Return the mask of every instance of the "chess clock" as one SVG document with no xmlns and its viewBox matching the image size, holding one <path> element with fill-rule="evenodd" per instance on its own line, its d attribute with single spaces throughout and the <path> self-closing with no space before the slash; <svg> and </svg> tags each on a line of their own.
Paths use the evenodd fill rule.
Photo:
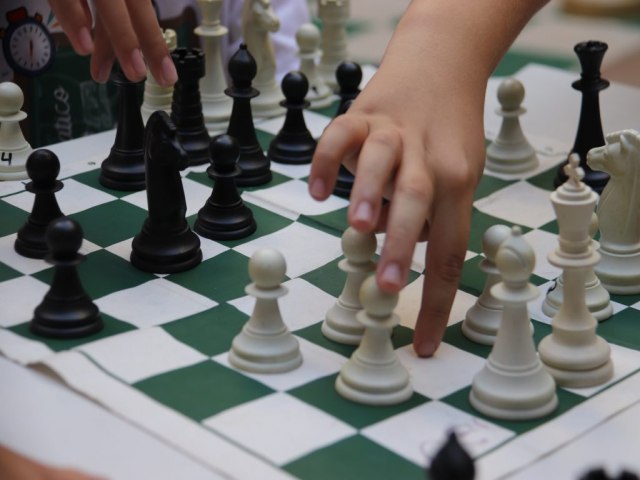
<svg viewBox="0 0 640 480">
<path fill-rule="evenodd" d="M 5 58 L 10 68 L 17 74 L 31 77 L 41 74 L 51 66 L 54 60 L 55 46 L 52 38 L 46 27 L 42 22 L 42 16 L 37 13 L 33 16 L 29 16 L 25 7 L 20 7 L 7 12 L 8 27 L 0 29 L 0 37 Z"/>
</svg>

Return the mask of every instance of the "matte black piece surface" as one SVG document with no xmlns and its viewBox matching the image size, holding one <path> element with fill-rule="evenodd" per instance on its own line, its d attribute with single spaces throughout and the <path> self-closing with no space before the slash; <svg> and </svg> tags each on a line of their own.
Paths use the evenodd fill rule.
<svg viewBox="0 0 640 480">
<path fill-rule="evenodd" d="M 634 473 L 626 470 L 621 471 L 618 476 L 614 477 L 607 474 L 605 470 L 601 468 L 597 468 L 589 471 L 584 475 L 580 477 L 580 480 L 639 480 L 640 477 Z"/>
<path fill-rule="evenodd" d="M 43 259 L 49 250 L 46 240 L 46 230 L 52 220 L 63 216 L 54 193 L 63 188 L 63 184 L 56 179 L 60 170 L 60 163 L 58 158 L 52 151 L 45 149 L 40 149 L 33 151 L 27 159 L 25 168 L 31 181 L 25 187 L 27 191 L 35 194 L 32 210 L 25 223 L 18 231 L 14 246 L 15 251 L 24 257 Z"/>
<path fill-rule="evenodd" d="M 83 260 L 83 256 L 78 253 L 83 239 L 83 233 L 79 224 L 68 217 L 61 217 L 52 221 L 47 229 L 46 238 L 51 252 L 45 257 L 47 261 L 54 265 L 54 276 L 49 290 L 40 304 L 35 308 L 33 317 L 30 323 L 30 330 L 37 335 L 55 338 L 74 338 L 88 336 L 100 331 L 104 326 L 98 308 L 84 290 L 77 271 L 77 265 Z"/>
<path fill-rule="evenodd" d="M 609 175 L 604 172 L 593 170 L 587 165 L 587 153 L 593 148 L 605 145 L 605 141 L 602 127 L 599 103 L 599 92 L 609 86 L 609 82 L 601 77 L 600 68 L 605 53 L 608 47 L 606 43 L 595 41 L 580 42 L 573 48 L 580 61 L 582 71 L 581 78 L 573 83 L 572 87 L 582 93 L 581 108 L 578 127 L 575 140 L 571 153 L 577 153 L 580 157 L 580 165 L 586 174 L 582 180 L 600 195 L 609 180 Z M 568 160 L 558 167 L 553 186 L 557 187 L 566 181 L 567 177 L 563 170 Z"/>
<path fill-rule="evenodd" d="M 283 126 L 270 143 L 268 157 L 270 161 L 287 164 L 306 164 L 311 162 L 317 143 L 307 128 L 303 113 L 304 109 L 310 107 L 310 102 L 304 101 L 310 85 L 306 77 L 302 72 L 295 71 L 287 73 L 281 82 L 281 86 L 285 99 L 280 104 L 287 110 Z"/>
<path fill-rule="evenodd" d="M 336 80 L 338 87 L 337 93 L 340 98 L 340 102 L 336 112 L 336 116 L 340 115 L 346 112 L 349 107 L 351 102 L 359 95 L 360 91 L 359 87 L 363 76 L 362 69 L 358 63 L 350 61 L 343 61 L 338 66 L 336 70 Z"/>
<path fill-rule="evenodd" d="M 239 155 L 239 148 L 235 139 L 228 135 L 219 135 L 212 140 L 211 145 L 212 164 L 208 171 L 208 175 L 214 179 L 212 194 L 198 213 L 194 228 L 197 233 L 204 237 L 216 240 L 229 240 L 243 238 L 253 233 L 256 229 L 256 224 L 252 212 L 244 203 L 238 192 L 235 181 L 240 172 L 237 162 Z"/>
<path fill-rule="evenodd" d="M 429 469 L 429 480 L 473 480 L 475 476 L 475 467 L 472 458 L 460 444 L 455 433 L 450 431 L 446 442 L 437 453 L 431 462 Z"/>
<path fill-rule="evenodd" d="M 199 87 L 199 81 L 205 74 L 204 54 L 201 50 L 194 48 L 186 48 L 180 47 L 173 50 L 171 54 L 178 74 L 178 80 L 174 87 L 171 110 L 171 118 L 177 129 L 177 136 L 189 158 L 189 166 L 208 164 L 210 160 L 209 153 L 209 135 L 205 125 Z"/>
<path fill-rule="evenodd" d="M 112 75 L 112 81 L 118 88 L 118 116 L 115 140 L 108 157 L 101 163 L 100 183 L 108 188 L 124 191 L 136 191 L 145 189 L 144 151 L 143 145 L 144 125 L 140 109 L 139 94 L 139 87 L 143 82 L 131 83 L 118 67 Z"/>
<path fill-rule="evenodd" d="M 341 164 L 339 168 L 337 177 L 333 192 L 336 195 L 343 198 L 349 199 L 354 182 L 355 178 L 353 174 L 343 165 Z M 354 99 L 345 101 L 343 107 L 344 111 L 341 113 L 344 113 L 348 110 L 352 103 Z"/>
<path fill-rule="evenodd" d="M 131 263 L 141 270 L 156 273 L 172 273 L 184 271 L 194 267 L 200 263 L 202 256 L 199 237 L 192 232 L 186 220 L 186 204 L 180 171 L 188 166 L 188 156 L 177 139 L 175 126 L 165 111 L 156 111 L 149 117 L 145 131 L 145 158 L 147 186 L 148 215 L 139 234 L 134 237 L 132 244 Z"/>
<path fill-rule="evenodd" d="M 269 182 L 272 177 L 269 160 L 265 156 L 261 146 L 258 141 L 251 111 L 250 100 L 260 94 L 251 84 L 257 73 L 257 66 L 255 60 L 248 51 L 245 44 L 241 44 L 238 50 L 230 59 L 228 69 L 232 82 L 232 86 L 226 89 L 225 93 L 233 99 L 233 104 L 227 134 L 236 139 L 239 145 L 240 153 L 238 164 L 242 172 L 236 179 L 236 185 L 241 186 L 253 186 L 262 185 Z"/>
</svg>

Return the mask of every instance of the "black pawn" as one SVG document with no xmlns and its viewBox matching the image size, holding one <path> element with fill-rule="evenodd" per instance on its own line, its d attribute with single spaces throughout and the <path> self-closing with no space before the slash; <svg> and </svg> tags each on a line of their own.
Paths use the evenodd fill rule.
<svg viewBox="0 0 640 480">
<path fill-rule="evenodd" d="M 359 87 L 363 76 L 361 67 L 358 63 L 350 61 L 343 61 L 338 66 L 336 70 L 336 80 L 338 87 L 337 93 L 340 99 L 340 101 L 336 112 L 336 116 L 343 114 L 348 110 L 350 102 L 351 102 L 359 95 L 360 91 Z"/>
<path fill-rule="evenodd" d="M 236 177 L 240 174 L 240 169 L 237 164 L 239 153 L 239 148 L 235 139 L 227 134 L 215 137 L 211 143 L 211 150 L 212 164 L 208 171 L 209 176 L 215 180 L 212 193 L 204 206 L 198 213 L 194 228 L 195 232 L 206 238 L 217 240 L 230 240 L 243 238 L 253 233 L 256 229 L 256 223 L 250 209 L 245 205 L 238 192 L 235 181 Z"/>
<path fill-rule="evenodd" d="M 35 309 L 30 325 L 31 332 L 37 335 L 48 337 L 65 339 L 82 337 L 91 335 L 103 329 L 103 324 L 98 307 L 94 304 L 83 288 L 78 274 L 77 265 L 85 258 L 78 253 L 83 239 L 83 233 L 79 224 L 68 217 L 61 217 L 51 222 L 46 233 L 47 242 L 50 248 L 50 252 L 45 259 L 54 266 L 54 276 L 49 290 L 42 301 Z"/>
<path fill-rule="evenodd" d="M 25 257 L 43 259 L 49 250 L 46 240 L 46 230 L 52 220 L 63 216 L 54 193 L 63 188 L 62 182 L 57 179 L 60 169 L 60 163 L 58 157 L 48 149 L 39 149 L 31 153 L 26 162 L 26 170 L 31 182 L 26 184 L 25 189 L 35 195 L 33 207 L 25 223 L 18 231 L 14 246 L 16 252 Z"/>
<path fill-rule="evenodd" d="M 143 140 L 144 125 L 140 109 L 139 96 L 139 88 L 143 82 L 131 83 L 118 67 L 112 75 L 112 81 L 118 88 L 118 115 L 116 135 L 115 140 L 109 155 L 101 164 L 101 172 L 99 178 L 100 183 L 108 188 L 124 191 L 137 191 L 145 188 L 145 178 Z"/>
<path fill-rule="evenodd" d="M 345 61 L 340 63 L 336 70 L 336 79 L 338 86 L 338 94 L 340 98 L 340 102 L 337 109 L 336 116 L 342 115 L 347 112 L 353 102 L 360 92 L 359 86 L 362 80 L 362 69 L 358 63 L 349 61 Z M 342 164 L 339 169 L 333 193 L 340 197 L 349 199 L 354 181 L 354 175 Z"/>
<path fill-rule="evenodd" d="M 186 220 L 186 204 L 180 171 L 188 166 L 188 156 L 178 140 L 176 128 L 165 111 L 156 111 L 149 117 L 145 130 L 145 158 L 147 185 L 148 216 L 145 220 L 141 230 L 133 239 L 130 259 L 132 264 L 141 270 L 154 273 L 174 273 L 191 269 L 200 263 L 202 256 L 199 237 L 192 232 Z"/>
<path fill-rule="evenodd" d="M 171 118 L 177 128 L 178 138 L 188 155 L 190 166 L 208 164 L 210 160 L 209 153 L 209 135 L 205 126 L 199 87 L 199 81 L 205 74 L 204 54 L 201 50 L 194 48 L 185 48 L 181 47 L 173 50 L 171 54 L 178 74 L 178 80 L 174 87 L 171 110 Z"/>
<path fill-rule="evenodd" d="M 272 161 L 287 164 L 306 164 L 311 162 L 317 143 L 307 128 L 303 113 L 304 109 L 310 107 L 310 102 L 304 100 L 309 88 L 308 80 L 302 72 L 296 71 L 286 74 L 281 83 L 281 88 L 285 98 L 280 104 L 287 110 L 283 126 L 271 142 L 268 151 L 268 158 Z"/>
<path fill-rule="evenodd" d="M 475 467 L 472 458 L 463 448 L 460 444 L 455 433 L 450 431 L 447 440 L 433 459 L 429 468 L 429 480 L 472 480 L 475 476 Z"/>
<path fill-rule="evenodd" d="M 581 109 L 578 127 L 574 144 L 570 153 L 578 153 L 580 158 L 580 166 L 585 171 L 584 182 L 600 194 L 609 180 L 609 175 L 604 172 L 592 170 L 587 163 L 587 153 L 593 148 L 605 145 L 605 141 L 601 121 L 599 102 L 599 92 L 609 86 L 609 82 L 600 76 L 600 67 L 605 53 L 608 47 L 606 43 L 595 41 L 580 42 L 573 48 L 580 61 L 582 71 L 580 79 L 572 83 L 572 87 L 582 93 Z M 568 179 L 563 169 L 568 160 L 559 166 L 554 182 L 556 188 Z"/>
<path fill-rule="evenodd" d="M 227 134 L 235 138 L 238 142 L 240 150 L 240 155 L 238 163 L 242 173 L 236 178 L 236 185 L 241 186 L 253 186 L 262 185 L 269 182 L 272 177 L 269 161 L 266 157 L 258 141 L 253 120 L 250 100 L 260 94 L 251 84 L 257 73 L 257 66 L 255 60 L 249 52 L 245 44 L 241 44 L 238 51 L 231 58 L 227 67 L 232 81 L 232 86 L 226 89 L 225 93 L 233 99 L 233 104 Z"/>
</svg>

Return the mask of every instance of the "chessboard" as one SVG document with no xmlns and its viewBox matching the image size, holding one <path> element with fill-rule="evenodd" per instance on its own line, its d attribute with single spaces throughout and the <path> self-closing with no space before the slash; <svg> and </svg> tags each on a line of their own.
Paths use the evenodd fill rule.
<svg viewBox="0 0 640 480">
<path fill-rule="evenodd" d="M 255 216 L 258 230 L 246 239 L 220 242 L 202 239 L 203 261 L 194 270 L 161 276 L 136 270 L 129 262 L 132 240 L 146 217 L 146 192 L 119 192 L 103 187 L 98 180 L 100 164 L 113 142 L 114 131 L 49 146 L 60 157 L 63 188 L 56 195 L 62 211 L 82 225 L 84 261 L 78 267 L 85 288 L 101 311 L 105 329 L 92 337 L 70 340 L 40 339 L 29 332 L 29 320 L 52 280 L 52 267 L 44 261 L 20 257 L 13 249 L 16 233 L 31 209 L 33 198 L 21 182 L 0 182 L 0 353 L 17 364 L 51 371 L 70 388 L 206 466 L 212 478 L 257 479 L 322 479 L 395 478 L 404 480 L 425 478 L 425 467 L 453 428 L 476 462 L 477 479 L 540 478 L 544 461 L 558 459 L 552 478 L 575 478 L 587 469 L 601 466 L 607 450 L 600 437 L 598 454 L 568 457 L 561 469 L 562 452 L 620 416 L 640 406 L 640 296 L 613 296 L 614 316 L 600 324 L 597 332 L 611 344 L 615 377 L 602 387 L 558 390 L 559 406 L 551 415 L 532 421 L 499 421 L 475 412 L 468 401 L 472 378 L 484 365 L 491 348 L 473 343 L 462 335 L 460 323 L 483 289 L 485 278 L 480 269 L 482 235 L 492 224 L 519 225 L 537 255 L 532 281 L 542 293 L 529 307 L 536 343 L 551 331 L 550 319 L 541 312 L 540 303 L 560 272 L 545 260 L 557 244 L 558 228 L 549 198 L 557 165 L 564 160 L 574 138 L 579 98 L 569 87 L 575 75 L 546 67 L 530 66 L 517 74 L 528 91 L 523 126 L 540 157 L 540 167 L 523 178 L 484 174 L 475 196 L 471 235 L 465 265 L 444 341 L 433 358 L 418 358 L 411 347 L 412 329 L 419 303 L 427 244 L 417 247 L 409 283 L 401 294 L 396 312 L 402 320 L 391 336 L 396 353 L 411 375 L 414 393 L 406 403 L 387 407 L 371 407 L 349 402 L 335 393 L 334 380 L 355 348 L 331 342 L 321 334 L 321 321 L 342 290 L 346 274 L 337 267 L 342 255 L 339 239 L 346 227 L 347 200 L 337 197 L 315 203 L 306 192 L 309 167 L 272 164 L 273 180 L 267 185 L 242 189 L 242 197 Z M 255 299 L 246 294 L 248 258 L 261 247 L 277 248 L 285 257 L 287 295 L 279 300 L 283 319 L 300 344 L 304 364 L 286 374 L 249 374 L 233 368 L 227 360 L 231 342 L 250 316 Z M 601 100 L 605 130 L 640 127 L 637 115 L 640 91 L 612 85 L 612 93 Z M 211 193 L 211 181 L 202 166 L 182 172 L 190 223 Z M 317 138 L 333 116 L 335 105 L 322 111 L 305 112 L 308 127 Z M 282 123 L 282 117 L 257 122 L 259 140 L 265 149 Z M 487 93 L 487 138 L 499 120 L 493 118 L 496 78 Z M 555 105 L 553 116 L 545 115 L 544 105 Z M 618 439 L 632 447 L 633 438 Z"/>
</svg>

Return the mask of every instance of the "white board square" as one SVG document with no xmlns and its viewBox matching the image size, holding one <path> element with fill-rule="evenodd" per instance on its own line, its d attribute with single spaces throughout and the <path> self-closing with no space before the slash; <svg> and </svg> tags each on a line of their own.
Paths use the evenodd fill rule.
<svg viewBox="0 0 640 480">
<path fill-rule="evenodd" d="M 284 393 L 276 393 L 229 409 L 204 421 L 205 425 L 273 462 L 278 465 L 283 465 L 311 452 L 355 434 L 354 428 L 306 403 Z"/>
<path fill-rule="evenodd" d="M 27 322 L 32 319 L 34 310 L 42 301 L 49 288 L 47 284 L 33 277 L 27 276 L 22 276 L 3 282 L 0 291 L 0 305 L 2 305 L 2 313 L 0 316 L 0 326 L 5 327 L 9 327 Z"/>
<path fill-rule="evenodd" d="M 95 301 L 102 312 L 109 315 L 132 324 L 140 328 L 163 324 L 177 319 L 198 313 L 216 306 L 216 302 L 167 280 L 163 278 L 158 278 L 135 287 L 115 292 L 100 298 Z"/>
<path fill-rule="evenodd" d="M 131 384 L 146 378 L 166 372 L 198 363 L 209 358 L 196 350 L 178 341 L 159 327 L 131 331 L 123 334 L 106 338 L 83 345 L 79 349 L 87 354 L 103 368 L 126 382 Z"/>
</svg>

